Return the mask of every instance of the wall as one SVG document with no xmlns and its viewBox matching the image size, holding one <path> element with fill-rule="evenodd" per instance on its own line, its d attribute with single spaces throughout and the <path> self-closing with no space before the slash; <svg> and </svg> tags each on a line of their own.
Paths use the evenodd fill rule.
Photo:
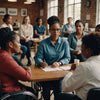
<svg viewBox="0 0 100 100">
<path fill-rule="evenodd" d="M 16 16 L 12 16 L 13 18 L 13 23 L 17 18 L 21 24 L 22 23 L 23 17 L 21 15 L 21 8 L 26 8 L 27 10 L 28 15 L 30 16 L 32 26 L 33 25 L 37 24 L 36 23 L 35 21 L 36 19 L 39 15 L 38 2 L 38 1 L 29 5 L 27 5 L 23 3 L 25 1 L 23 0 L 16 0 L 19 1 L 15 3 L 9 2 L 6 0 L 0 0 L 0 8 L 4 7 L 5 9 L 6 7 L 6 12 L 8 8 L 17 8 L 18 10 L 18 15 Z M 0 15 L 0 25 L 3 23 L 2 18 L 3 20 L 3 16 Z"/>
<path fill-rule="evenodd" d="M 28 11 L 28 15 L 30 16 L 32 25 L 35 25 L 36 23 L 35 21 L 38 16 L 40 16 L 40 11 L 42 8 L 43 12 L 43 16 L 41 16 L 43 20 L 43 24 L 47 27 L 47 0 L 36 0 L 37 2 L 30 4 L 32 5 L 27 5 L 23 4 L 23 1 L 25 0 L 18 0 L 18 2 L 16 3 L 11 3 L 6 1 L 8 0 L 0 0 L 0 7 L 11 8 L 11 7 L 13 8 L 17 8 L 18 10 L 18 16 L 13 16 L 13 20 L 19 19 L 19 20 L 21 23 L 23 18 L 20 13 L 21 8 L 26 8 Z M 89 23 L 89 27 L 95 27 L 96 23 L 96 0 L 91 0 L 91 6 L 92 7 L 88 8 L 85 6 L 86 0 L 82 0 L 81 7 L 81 18 L 84 22 L 88 22 Z M 64 19 L 64 0 L 58 0 L 58 17 L 60 18 L 60 23 L 62 26 Z M 90 16 L 91 20 L 86 20 L 86 14 L 90 14 Z M 0 16 L 0 26 L 3 22 L 2 21 L 3 16 Z M 62 10 L 61 13 L 59 10 Z M 43 1 L 45 2 L 42 2 Z"/>
<path fill-rule="evenodd" d="M 82 0 L 81 5 L 81 18 L 85 23 L 89 23 L 89 27 L 91 27 L 91 28 L 96 26 L 96 0 L 91 0 L 91 7 L 89 8 L 86 7 L 85 4 L 87 0 Z M 63 25 L 64 19 L 64 0 L 58 0 L 58 16 L 60 20 L 60 25 Z M 44 25 L 48 26 L 46 25 L 47 13 L 47 0 L 43 0 L 45 1 L 44 4 L 44 9 L 43 7 L 44 11 L 44 16 L 42 17 L 45 21 L 44 20 Z M 86 20 L 86 15 L 89 14 L 91 19 L 90 20 Z M 41 10 L 42 4 L 42 0 L 38 0 L 40 3 L 39 4 Z M 60 7 L 62 11 L 61 12 L 59 11 L 60 9 Z"/>
</svg>

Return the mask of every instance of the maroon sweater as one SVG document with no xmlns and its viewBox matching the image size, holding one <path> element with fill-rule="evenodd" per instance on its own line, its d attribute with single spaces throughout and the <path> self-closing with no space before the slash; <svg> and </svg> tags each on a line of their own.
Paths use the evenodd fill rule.
<svg viewBox="0 0 100 100">
<path fill-rule="evenodd" d="M 20 90 L 20 86 L 19 85 L 18 80 L 26 81 L 30 81 L 32 76 L 30 72 L 27 70 L 26 70 L 17 64 L 16 62 L 9 53 L 5 51 L 0 49 L 0 79 L 2 87 L 3 93 L 7 93 L 15 91 L 19 91 Z"/>
</svg>

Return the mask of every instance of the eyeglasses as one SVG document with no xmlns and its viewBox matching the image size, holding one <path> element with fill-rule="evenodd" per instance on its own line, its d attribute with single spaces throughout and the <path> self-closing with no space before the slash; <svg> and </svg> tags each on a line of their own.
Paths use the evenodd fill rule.
<svg viewBox="0 0 100 100">
<path fill-rule="evenodd" d="M 51 29 L 51 31 L 56 32 L 54 31 L 60 32 L 62 30 L 59 28 L 57 29 Z"/>
</svg>

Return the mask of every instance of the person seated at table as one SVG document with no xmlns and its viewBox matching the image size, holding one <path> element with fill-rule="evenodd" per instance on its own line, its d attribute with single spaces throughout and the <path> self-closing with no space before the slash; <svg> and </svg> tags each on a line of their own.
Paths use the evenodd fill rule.
<svg viewBox="0 0 100 100">
<path fill-rule="evenodd" d="M 87 59 L 87 60 L 79 65 L 80 66 L 75 67 L 75 66 L 70 69 L 72 70 L 68 73 L 67 73 L 62 82 L 62 91 L 66 94 L 61 94 L 58 96 L 58 100 L 87 100 L 87 95 L 89 90 L 93 88 L 100 88 L 100 75 L 99 77 L 100 73 L 100 34 L 95 33 L 97 34 L 92 33 L 87 35 L 82 38 L 82 53 L 83 57 Z M 75 89 L 76 95 L 65 93 L 68 92 L 74 91 Z"/>
<path fill-rule="evenodd" d="M 100 24 L 98 24 L 97 26 L 96 24 L 95 30 L 96 32 L 100 32 Z"/>
<path fill-rule="evenodd" d="M 35 62 L 38 67 L 42 67 L 44 68 L 50 65 L 53 68 L 58 67 L 62 65 L 68 64 L 70 60 L 70 50 L 68 42 L 60 37 L 59 38 L 60 32 L 60 19 L 59 21 L 58 17 L 54 16 L 50 16 L 52 17 L 48 18 L 47 22 L 49 25 L 50 30 L 49 28 L 49 30 L 51 34 L 51 36 L 46 39 L 45 39 L 39 43 L 39 46 L 37 52 L 35 56 Z M 54 96 L 55 100 L 56 100 L 56 98 L 61 91 L 61 81 L 59 80 L 55 80 L 57 81 L 49 81 L 41 82 L 40 84 L 42 85 L 43 89 L 43 94 L 44 100 L 50 100 L 50 90 L 52 89 L 54 92 Z"/>
<path fill-rule="evenodd" d="M 63 37 L 68 37 L 69 35 L 70 34 L 74 32 L 75 32 L 75 26 L 76 25 L 72 24 L 72 19 L 73 21 L 72 17 L 68 17 L 68 19 L 67 17 L 68 23 L 63 26 L 63 30 L 62 31 Z"/>
<path fill-rule="evenodd" d="M 12 16 L 8 14 L 4 15 L 4 16 L 3 20 L 4 24 L 2 24 L 0 28 L 4 28 L 8 27 L 12 32 L 13 30 L 13 28 L 11 24 L 12 24 Z M 27 47 L 23 45 L 21 45 L 21 48 L 19 53 L 17 54 L 21 53 L 19 54 L 21 54 L 20 60 L 24 59 L 25 56 L 27 51 Z M 19 60 L 16 55 L 18 54 L 12 56 L 12 57 L 22 65 L 20 61 Z"/>
<path fill-rule="evenodd" d="M 76 32 L 70 34 L 68 38 L 68 41 L 70 46 L 71 54 L 71 58 L 70 63 L 73 63 L 74 61 L 74 59 L 78 59 L 82 62 L 86 60 L 82 57 L 81 52 L 81 46 L 82 42 L 81 41 L 83 36 L 87 34 L 87 33 L 84 32 L 84 29 L 85 25 L 83 21 L 82 20 L 78 20 L 75 22 Z"/>
<path fill-rule="evenodd" d="M 26 56 L 28 60 L 27 66 L 30 66 L 31 64 L 31 58 L 30 60 L 31 56 L 30 46 L 32 45 L 32 41 L 31 40 L 33 37 L 33 27 L 30 23 L 30 17 L 29 16 L 26 16 L 23 18 L 23 22 L 21 26 L 19 34 L 20 34 L 21 40 L 20 42 L 21 44 L 26 46 L 27 48 Z"/>
<path fill-rule="evenodd" d="M 34 26 L 34 38 L 39 38 L 39 36 L 40 36 L 43 35 L 41 36 L 46 35 L 46 29 L 44 25 L 42 25 L 42 20 L 43 22 L 42 18 L 39 17 L 36 19 L 37 25 Z"/>
<path fill-rule="evenodd" d="M 0 53 L 0 79 L 2 87 L 2 93 L 4 94 L 16 91 L 19 91 L 23 89 L 23 90 L 27 90 L 33 92 L 34 94 L 34 90 L 31 88 L 23 85 L 18 82 L 19 80 L 26 81 L 30 81 L 32 77 L 31 70 L 30 68 L 25 68 L 21 66 L 13 59 L 11 55 L 14 53 L 18 53 L 20 50 L 20 45 L 21 47 L 20 40 L 20 39 L 18 35 L 13 31 L 9 31 L 9 28 L 3 28 L 1 29 L 0 30 L 0 48 L 1 46 Z"/>
</svg>

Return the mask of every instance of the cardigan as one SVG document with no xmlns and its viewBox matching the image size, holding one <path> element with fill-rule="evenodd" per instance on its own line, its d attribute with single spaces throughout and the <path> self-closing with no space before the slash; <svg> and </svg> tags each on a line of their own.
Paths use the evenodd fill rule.
<svg viewBox="0 0 100 100">
<path fill-rule="evenodd" d="M 70 46 L 70 50 L 76 50 L 77 44 L 77 37 L 76 36 L 77 32 L 73 32 L 75 33 L 71 33 L 68 37 L 68 41 Z M 86 35 L 87 33 L 83 31 L 83 35 Z"/>
<path fill-rule="evenodd" d="M 28 71 L 30 70 L 26 70 L 22 67 L 17 64 L 17 63 L 7 51 L 0 49 L 0 79 L 2 87 L 2 91 L 3 93 L 7 93 L 11 92 L 18 91 L 20 90 L 20 86 L 19 85 L 18 80 L 26 81 L 30 81 L 32 76 L 30 72 Z"/>
</svg>

